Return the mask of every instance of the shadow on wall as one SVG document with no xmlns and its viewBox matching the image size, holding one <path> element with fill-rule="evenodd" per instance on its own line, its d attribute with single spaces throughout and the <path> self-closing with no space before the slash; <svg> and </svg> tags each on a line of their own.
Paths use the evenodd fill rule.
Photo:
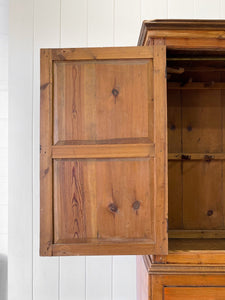
<svg viewBox="0 0 225 300">
<path fill-rule="evenodd" d="M 8 263 L 8 259 L 6 255 L 0 254 L 0 299 L 3 300 L 7 300 L 7 287 L 8 283 L 7 280 L 8 266 L 7 268 Z"/>
</svg>

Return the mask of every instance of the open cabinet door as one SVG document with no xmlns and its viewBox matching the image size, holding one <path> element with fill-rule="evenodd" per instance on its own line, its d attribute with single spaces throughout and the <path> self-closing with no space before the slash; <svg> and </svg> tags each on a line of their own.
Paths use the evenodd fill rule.
<svg viewBox="0 0 225 300">
<path fill-rule="evenodd" d="M 166 254 L 168 250 L 167 223 L 167 142 L 166 83 L 166 51 L 164 45 L 156 45 L 148 47 L 67 49 L 41 49 L 41 108 L 40 183 L 41 187 L 40 230 L 40 254 L 44 256 L 55 255 L 99 255 L 144 254 Z"/>
</svg>

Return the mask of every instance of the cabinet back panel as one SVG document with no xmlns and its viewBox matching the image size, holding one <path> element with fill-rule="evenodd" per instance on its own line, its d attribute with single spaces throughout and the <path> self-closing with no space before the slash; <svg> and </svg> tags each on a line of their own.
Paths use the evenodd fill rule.
<svg viewBox="0 0 225 300">
<path fill-rule="evenodd" d="M 204 161 L 188 161 L 183 163 L 183 223 L 184 229 L 224 229 L 224 214 L 223 209 L 224 203 L 223 182 L 223 176 L 222 161 L 216 161 L 206 162 Z"/>
<path fill-rule="evenodd" d="M 187 90 L 182 92 L 182 148 L 184 153 L 188 152 L 193 153 L 205 153 L 222 152 L 222 120 L 221 97 L 221 90 Z"/>
<path fill-rule="evenodd" d="M 172 229 L 183 229 L 183 188 L 182 167 L 182 162 L 180 161 L 169 161 L 168 166 L 168 208 L 169 224 L 169 228 Z"/>
<path fill-rule="evenodd" d="M 225 147 L 225 91 L 218 89 L 182 89 L 182 85 L 186 83 L 181 83 L 181 88 L 172 90 L 168 89 L 168 152 L 172 154 L 174 158 L 176 154 L 182 159 L 171 159 L 168 164 L 169 224 L 169 229 L 194 230 L 214 230 L 225 229 L 225 202 L 224 164 L 223 160 L 215 160 L 210 161 L 197 159 L 192 160 L 191 156 L 197 154 L 210 155 L 214 153 L 224 153 Z M 187 80 L 203 82 L 224 82 L 224 71 L 219 72 L 215 70 L 220 66 L 206 66 L 202 67 L 193 63 L 195 70 L 191 73 L 191 63 L 181 62 L 183 68 L 189 70 L 181 75 L 173 74 L 172 81 Z M 205 72 L 201 72 L 201 68 L 205 68 Z"/>
</svg>

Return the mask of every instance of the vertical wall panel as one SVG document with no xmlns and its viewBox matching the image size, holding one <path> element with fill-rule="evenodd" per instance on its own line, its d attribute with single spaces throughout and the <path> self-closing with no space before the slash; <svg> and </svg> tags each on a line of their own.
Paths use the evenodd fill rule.
<svg viewBox="0 0 225 300">
<path fill-rule="evenodd" d="M 212 0 L 214 1 L 208 0 L 196 0 L 196 18 L 203 19 L 218 19 L 220 16 L 220 0 Z"/>
<path fill-rule="evenodd" d="M 88 45 L 89 47 L 106 46 L 112 46 L 113 44 L 113 23 L 114 9 L 113 0 L 89 0 L 88 3 Z"/>
<path fill-rule="evenodd" d="M 0 34 L 8 35 L 8 1 L 4 0 L 0 1 Z"/>
<path fill-rule="evenodd" d="M 8 122 L 7 118 L 0 118 L 0 130 L 1 134 L 0 149 L 0 153 L 6 149 L 7 149 L 8 143 L 8 131 L 7 133 Z"/>
<path fill-rule="evenodd" d="M 61 0 L 61 47 L 87 47 L 87 0 L 80 1 L 78 0 Z"/>
<path fill-rule="evenodd" d="M 112 257 L 110 256 L 91 256 L 86 258 L 86 300 L 112 300 Z"/>
<path fill-rule="evenodd" d="M 20 299 L 27 300 L 32 300 L 32 283 L 33 279 L 32 272 L 32 181 L 33 174 L 32 161 L 32 93 L 33 61 L 33 0 L 20 0 L 22 1 L 10 0 L 9 33 L 9 116 L 9 182 L 11 182 L 9 192 L 9 213 L 10 211 L 9 226 L 9 300 L 16 300 Z"/>
<path fill-rule="evenodd" d="M 168 0 L 168 18 L 170 18 L 175 19 L 173 18 L 180 19 L 194 19 L 195 17 L 195 12 L 196 0 L 181 1 L 179 0 Z"/>
<path fill-rule="evenodd" d="M 8 118 L 8 91 L 3 88 L 2 89 L 0 84 L 0 118 Z M 5 59 L 7 60 L 8 58 L 6 57 Z"/>
<path fill-rule="evenodd" d="M 61 258 L 60 269 L 60 295 L 59 299 L 64 300 L 74 300 L 76 299 L 85 300 L 86 290 L 85 280 L 86 276 L 85 264 L 86 258 L 84 257 L 63 257 Z"/>
<path fill-rule="evenodd" d="M 33 80 L 33 171 L 34 169 L 33 178 L 33 300 L 57 300 L 58 298 L 59 275 L 58 271 L 59 259 L 54 257 L 48 258 L 39 256 L 39 229 L 40 225 L 39 221 L 40 217 L 39 213 L 40 209 L 40 196 L 39 189 L 40 191 L 39 176 L 39 154 L 40 144 L 39 140 L 40 94 L 40 48 L 44 48 L 59 47 L 60 35 L 60 0 L 34 0 L 34 49 Z"/>
<path fill-rule="evenodd" d="M 5 80 L 5 76 L 6 78 L 8 74 L 8 64 L 7 59 L 3 58 L 5 57 L 0 57 L 0 71 L 1 69 L 0 76 L 0 80 L 1 82 Z"/>
<path fill-rule="evenodd" d="M 133 46 L 137 45 L 138 38 L 142 21 L 141 18 L 141 1 L 139 0 L 114 0 L 115 2 L 115 19 L 114 23 L 115 29 L 114 27 L 115 33 L 114 32 L 115 37 L 115 46 Z"/>
<path fill-rule="evenodd" d="M 162 19 L 166 19 L 167 17 L 168 1 L 166 0 L 159 0 L 155 1 L 151 0 L 152 1 L 146 0 L 141 0 L 141 21 L 145 20 Z"/>
<path fill-rule="evenodd" d="M 3 234 L 4 234 L 4 235 L 8 233 L 8 209 L 7 205 L 1 204 L 0 207 L 0 235 Z"/>
<path fill-rule="evenodd" d="M 114 256 L 113 261 L 113 299 L 111 300 L 122 300 L 127 299 L 132 300 L 136 300 L 136 257 L 134 256 Z"/>
<path fill-rule="evenodd" d="M 0 237 L 0 252 L 1 254 L 0 257 L 3 253 L 5 256 L 8 252 L 8 234 L 1 234 Z M 0 290 L 0 294 L 1 296 L 1 292 Z"/>
<path fill-rule="evenodd" d="M 220 0 L 220 15 L 219 13 L 218 18 L 225 19 L 225 1 L 224 0 Z"/>
</svg>

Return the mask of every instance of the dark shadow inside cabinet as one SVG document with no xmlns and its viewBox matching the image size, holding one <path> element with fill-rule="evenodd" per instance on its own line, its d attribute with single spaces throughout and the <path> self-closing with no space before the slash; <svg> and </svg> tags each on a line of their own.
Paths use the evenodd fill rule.
<svg viewBox="0 0 225 300">
<path fill-rule="evenodd" d="M 186 51 L 170 50 L 167 54 L 167 94 L 168 116 L 168 197 L 169 251 L 180 250 L 225 250 L 225 52 L 219 51 Z"/>
</svg>

